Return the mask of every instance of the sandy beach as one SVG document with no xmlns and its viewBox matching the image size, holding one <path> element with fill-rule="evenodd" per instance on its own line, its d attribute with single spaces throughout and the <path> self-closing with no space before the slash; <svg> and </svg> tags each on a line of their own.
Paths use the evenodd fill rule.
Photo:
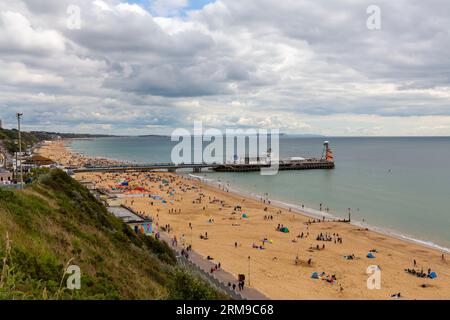
<svg viewBox="0 0 450 320">
<path fill-rule="evenodd" d="M 170 227 L 170 234 L 186 246 L 191 245 L 194 250 L 205 257 L 209 256 L 225 270 L 235 275 L 245 274 L 247 278 L 246 284 L 257 289 L 272 299 L 396 299 L 391 295 L 401 293 L 400 299 L 450 299 L 450 257 L 437 250 L 398 239 L 343 222 L 316 220 L 298 213 L 205 184 L 192 178 L 172 173 L 159 172 L 131 173 L 77 173 L 75 179 L 92 181 L 97 188 L 102 188 L 125 194 L 119 201 L 138 212 L 153 218 L 156 231 Z M 84 161 L 71 154 L 61 141 L 40 149 L 41 154 L 65 165 L 81 165 Z M 381 273 L 381 289 L 367 289 L 368 266 L 377 266 Z M 436 279 L 423 278 L 405 271 L 405 269 L 413 269 L 418 272 L 423 271 L 427 275 L 429 271 L 437 273 Z M 318 272 L 319 280 L 311 277 L 314 272 Z M 128 186 L 120 186 L 123 181 L 128 181 Z M 288 228 L 289 232 L 282 232 L 284 227 Z M 374 257 L 368 259 L 369 252 Z"/>
<path fill-rule="evenodd" d="M 60 165 L 66 167 L 80 167 L 88 165 L 117 165 L 122 164 L 125 162 L 102 158 L 96 158 L 88 157 L 78 153 L 72 152 L 67 148 L 66 144 L 70 139 L 58 140 L 52 141 L 41 146 L 37 152 L 39 154 L 44 157 L 52 159 Z"/>
</svg>

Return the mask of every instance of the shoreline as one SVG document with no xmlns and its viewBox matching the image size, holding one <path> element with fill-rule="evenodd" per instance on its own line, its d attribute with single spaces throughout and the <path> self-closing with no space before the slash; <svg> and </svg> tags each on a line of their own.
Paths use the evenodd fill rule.
<svg viewBox="0 0 450 320">
<path fill-rule="evenodd" d="M 391 295 L 400 292 L 405 299 L 448 299 L 450 295 L 450 276 L 447 259 L 441 259 L 442 251 L 419 242 L 401 238 L 359 225 L 332 221 L 309 223 L 310 219 L 322 217 L 324 213 L 298 209 L 283 202 L 271 200 L 270 205 L 261 202 L 261 196 L 237 190 L 223 183 L 228 192 L 218 187 L 220 183 L 214 179 L 206 179 L 198 175 L 187 172 L 170 173 L 164 172 L 129 172 L 125 173 L 76 173 L 76 180 L 92 180 L 98 187 L 110 189 L 125 179 L 130 179 L 130 190 L 138 186 L 162 197 L 166 203 L 147 197 L 125 196 L 119 200 L 138 212 L 154 218 L 155 231 L 170 224 L 171 235 L 176 237 L 185 245 L 194 243 L 193 250 L 205 259 L 209 254 L 217 262 L 222 262 L 223 269 L 235 276 L 247 272 L 247 256 L 252 256 L 252 286 L 271 299 L 391 299 Z M 381 290 L 367 290 L 366 285 L 367 278 L 366 267 L 371 264 L 379 265 L 383 272 L 383 285 Z M 403 271 L 412 266 L 413 259 L 419 261 L 418 268 L 431 268 L 440 276 L 436 279 L 419 278 Z M 321 280 L 311 280 L 311 272 L 324 272 L 329 275 L 336 274 L 338 280 L 334 285 Z M 334 237 L 335 232 L 343 239 L 343 244 L 316 240 L 316 235 L 324 233 Z M 264 237 L 274 242 L 263 244 L 266 250 L 255 250 L 254 245 L 260 243 Z M 289 227 L 290 233 L 276 232 L 277 222 Z M 372 248 L 377 248 L 376 259 L 372 260 L 365 257 Z M 242 204 L 242 211 L 234 215 L 230 212 L 236 204 Z M 300 266 L 293 263 L 296 253 L 301 258 Z M 211 237 L 205 242 L 199 235 L 206 233 Z M 268 213 L 273 216 L 273 222 L 262 218 Z M 344 257 L 351 254 L 357 257 L 349 261 Z M 194 235 L 187 225 L 192 223 L 195 230 Z M 180 209 L 184 212 L 178 214 L 169 211 Z M 309 234 L 304 238 L 299 238 L 300 233 Z M 245 211 L 250 218 L 240 217 Z M 215 219 L 214 223 L 206 222 L 211 218 Z M 235 241 L 239 243 L 238 248 L 233 245 Z M 307 263 L 308 258 L 312 260 L 312 264 Z M 326 247 L 318 249 L 323 243 Z M 161 183 L 165 178 L 168 183 Z M 345 288 L 342 293 L 338 288 Z M 199 197 L 205 200 L 198 202 Z"/>
<path fill-rule="evenodd" d="M 433 249 L 443 253 L 450 254 L 450 248 L 433 242 L 428 240 L 418 238 L 387 227 L 381 227 L 368 224 L 356 220 L 349 223 L 355 227 L 366 228 L 371 231 L 390 237 L 410 243 L 420 245 L 429 249 Z M 305 217 L 316 219 L 320 219 L 324 216 L 330 219 L 339 219 L 339 218 L 328 212 L 321 211 L 307 207 L 301 208 L 297 205 L 286 202 L 276 199 L 270 199 L 272 205 L 281 208 L 290 210 Z M 108 157 L 95 157 L 87 156 L 72 149 L 68 144 L 73 140 L 78 140 L 95 139 L 93 138 L 65 138 L 60 140 L 68 151 L 73 154 L 80 157 L 95 160 L 93 161 L 104 160 L 117 164 L 129 164 L 134 162 L 110 158 Z M 189 176 L 197 179 L 208 186 L 208 181 L 211 181 L 213 187 L 220 189 L 218 185 L 222 184 L 217 180 L 186 172 L 176 172 L 175 174 L 182 176 Z M 254 200 L 260 201 L 262 198 L 261 196 L 238 188 L 240 187 L 233 186 L 232 188 L 228 187 L 226 188 L 237 195 L 245 194 L 245 196 Z"/>
<path fill-rule="evenodd" d="M 349 224 L 361 228 L 366 228 L 371 231 L 390 237 L 410 243 L 422 246 L 427 248 L 436 250 L 442 253 L 450 254 L 450 247 L 435 243 L 432 241 L 418 238 L 387 227 L 383 227 L 375 226 L 358 221 L 353 221 Z M 324 216 L 331 219 L 339 219 L 339 218 L 330 213 L 317 210 L 309 207 L 299 208 L 299 206 L 290 203 L 275 199 L 270 199 L 272 205 L 281 208 L 290 210 L 305 217 L 320 219 Z M 59 141 L 63 142 L 63 146 L 71 153 L 77 156 L 88 159 L 97 160 L 105 160 L 115 164 L 129 164 L 133 162 L 110 158 L 111 157 L 98 157 L 86 156 L 72 149 L 68 144 L 73 140 L 77 140 L 96 139 L 94 138 L 64 138 Z M 220 190 L 219 186 L 220 184 L 219 180 L 205 178 L 205 177 L 187 172 L 180 172 L 182 171 L 174 173 L 181 176 L 188 176 L 199 179 L 203 183 L 208 185 L 208 180 L 212 181 L 212 186 Z M 249 198 L 259 201 L 263 198 L 259 195 L 240 189 L 234 185 L 233 188 L 227 187 L 227 189 L 237 195 L 245 194 Z"/>
<path fill-rule="evenodd" d="M 385 236 L 392 237 L 399 240 L 406 241 L 410 243 L 423 246 L 427 248 L 436 250 L 442 253 L 450 254 L 450 248 L 427 240 L 417 238 L 413 236 L 401 233 L 400 231 L 390 229 L 386 227 L 378 227 L 358 221 L 352 221 L 348 224 L 361 228 L 367 229 Z M 339 218 L 327 212 L 322 212 L 318 210 L 307 207 L 301 208 L 297 205 L 292 204 L 275 199 L 269 199 L 272 205 L 279 208 L 290 210 L 294 213 L 307 217 L 317 219 L 322 219 L 323 216 L 330 219 L 339 219 Z M 230 192 L 240 196 L 244 195 L 244 196 L 258 201 L 262 200 L 262 196 L 245 191 L 234 186 L 232 187 L 226 187 Z M 187 173 L 187 175 L 199 180 L 201 182 L 219 189 L 220 182 L 214 179 L 210 179 L 197 175 Z M 183 176 L 183 173 L 179 174 Z M 211 184 L 207 181 L 211 181 Z"/>
<path fill-rule="evenodd" d="M 82 153 L 72 148 L 69 144 L 74 140 L 93 140 L 97 138 L 65 138 L 63 143 L 65 148 L 70 152 L 79 156 L 92 159 L 95 160 L 105 160 L 110 161 L 115 164 L 134 164 L 134 162 L 111 158 L 111 157 L 98 156 L 96 157 L 84 155 L 84 153 Z"/>
</svg>

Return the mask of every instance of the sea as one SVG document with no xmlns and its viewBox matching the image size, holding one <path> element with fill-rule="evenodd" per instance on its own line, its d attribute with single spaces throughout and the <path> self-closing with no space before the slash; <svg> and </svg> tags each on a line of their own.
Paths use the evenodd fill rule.
<svg viewBox="0 0 450 320">
<path fill-rule="evenodd" d="M 335 169 L 325 170 L 281 171 L 274 175 L 262 175 L 258 172 L 237 173 L 205 172 L 191 174 L 207 181 L 214 182 L 236 191 L 250 195 L 268 198 L 280 204 L 295 208 L 305 207 L 312 213 L 346 219 L 351 214 L 352 222 L 384 233 L 445 251 L 450 253 L 450 137 L 307 137 L 292 135 L 281 135 L 280 140 L 280 157 L 321 157 L 323 150 L 323 141 L 328 140 L 334 154 Z M 171 150 L 176 143 L 166 136 L 142 136 L 140 137 L 109 137 L 75 140 L 69 142 L 69 148 L 85 155 L 95 157 L 104 157 L 137 163 L 171 162 Z"/>
</svg>

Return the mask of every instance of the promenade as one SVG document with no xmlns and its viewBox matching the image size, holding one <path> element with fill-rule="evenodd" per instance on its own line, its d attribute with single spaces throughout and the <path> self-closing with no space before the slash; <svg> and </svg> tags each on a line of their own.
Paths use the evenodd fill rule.
<svg viewBox="0 0 450 320">
<path fill-rule="evenodd" d="M 209 271 L 216 265 L 210 261 L 209 261 L 194 251 L 189 251 L 189 259 L 187 260 L 181 255 L 182 245 L 174 246 L 172 242 L 172 237 L 165 232 L 160 232 L 160 239 L 167 243 L 172 249 L 176 251 L 178 260 L 182 263 L 189 263 L 194 266 L 212 283 L 220 288 L 234 299 L 251 300 L 268 300 L 270 299 L 254 288 L 247 286 L 241 291 L 238 290 L 236 285 L 236 291 L 229 287 L 228 288 L 228 283 L 237 284 L 237 278 L 230 273 L 222 269 L 217 270 L 212 273 Z"/>
</svg>

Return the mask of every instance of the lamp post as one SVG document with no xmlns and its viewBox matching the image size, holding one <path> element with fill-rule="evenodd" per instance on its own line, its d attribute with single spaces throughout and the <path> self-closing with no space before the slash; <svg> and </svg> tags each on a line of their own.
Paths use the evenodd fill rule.
<svg viewBox="0 0 450 320">
<path fill-rule="evenodd" d="M 14 177 L 15 181 L 18 181 L 18 153 L 16 148 L 15 156 L 15 160 L 14 173 Z M 18 146 L 18 140 L 17 140 L 14 142 L 17 143 Z"/>
<path fill-rule="evenodd" d="M 22 161 L 23 157 L 22 157 L 21 138 L 21 131 L 20 120 L 23 115 L 22 113 L 17 113 L 16 116 L 17 116 L 18 128 L 19 151 L 20 163 L 20 180 L 21 188 L 23 188 L 23 176 Z M 17 166 L 17 157 L 16 159 L 16 168 Z"/>
<path fill-rule="evenodd" d="M 250 264 L 251 258 L 252 257 L 248 256 L 248 284 L 250 287 Z"/>
<path fill-rule="evenodd" d="M 191 248 L 192 250 L 193 242 L 193 231 L 192 224 L 190 224 L 190 229 L 191 243 Z"/>
</svg>

